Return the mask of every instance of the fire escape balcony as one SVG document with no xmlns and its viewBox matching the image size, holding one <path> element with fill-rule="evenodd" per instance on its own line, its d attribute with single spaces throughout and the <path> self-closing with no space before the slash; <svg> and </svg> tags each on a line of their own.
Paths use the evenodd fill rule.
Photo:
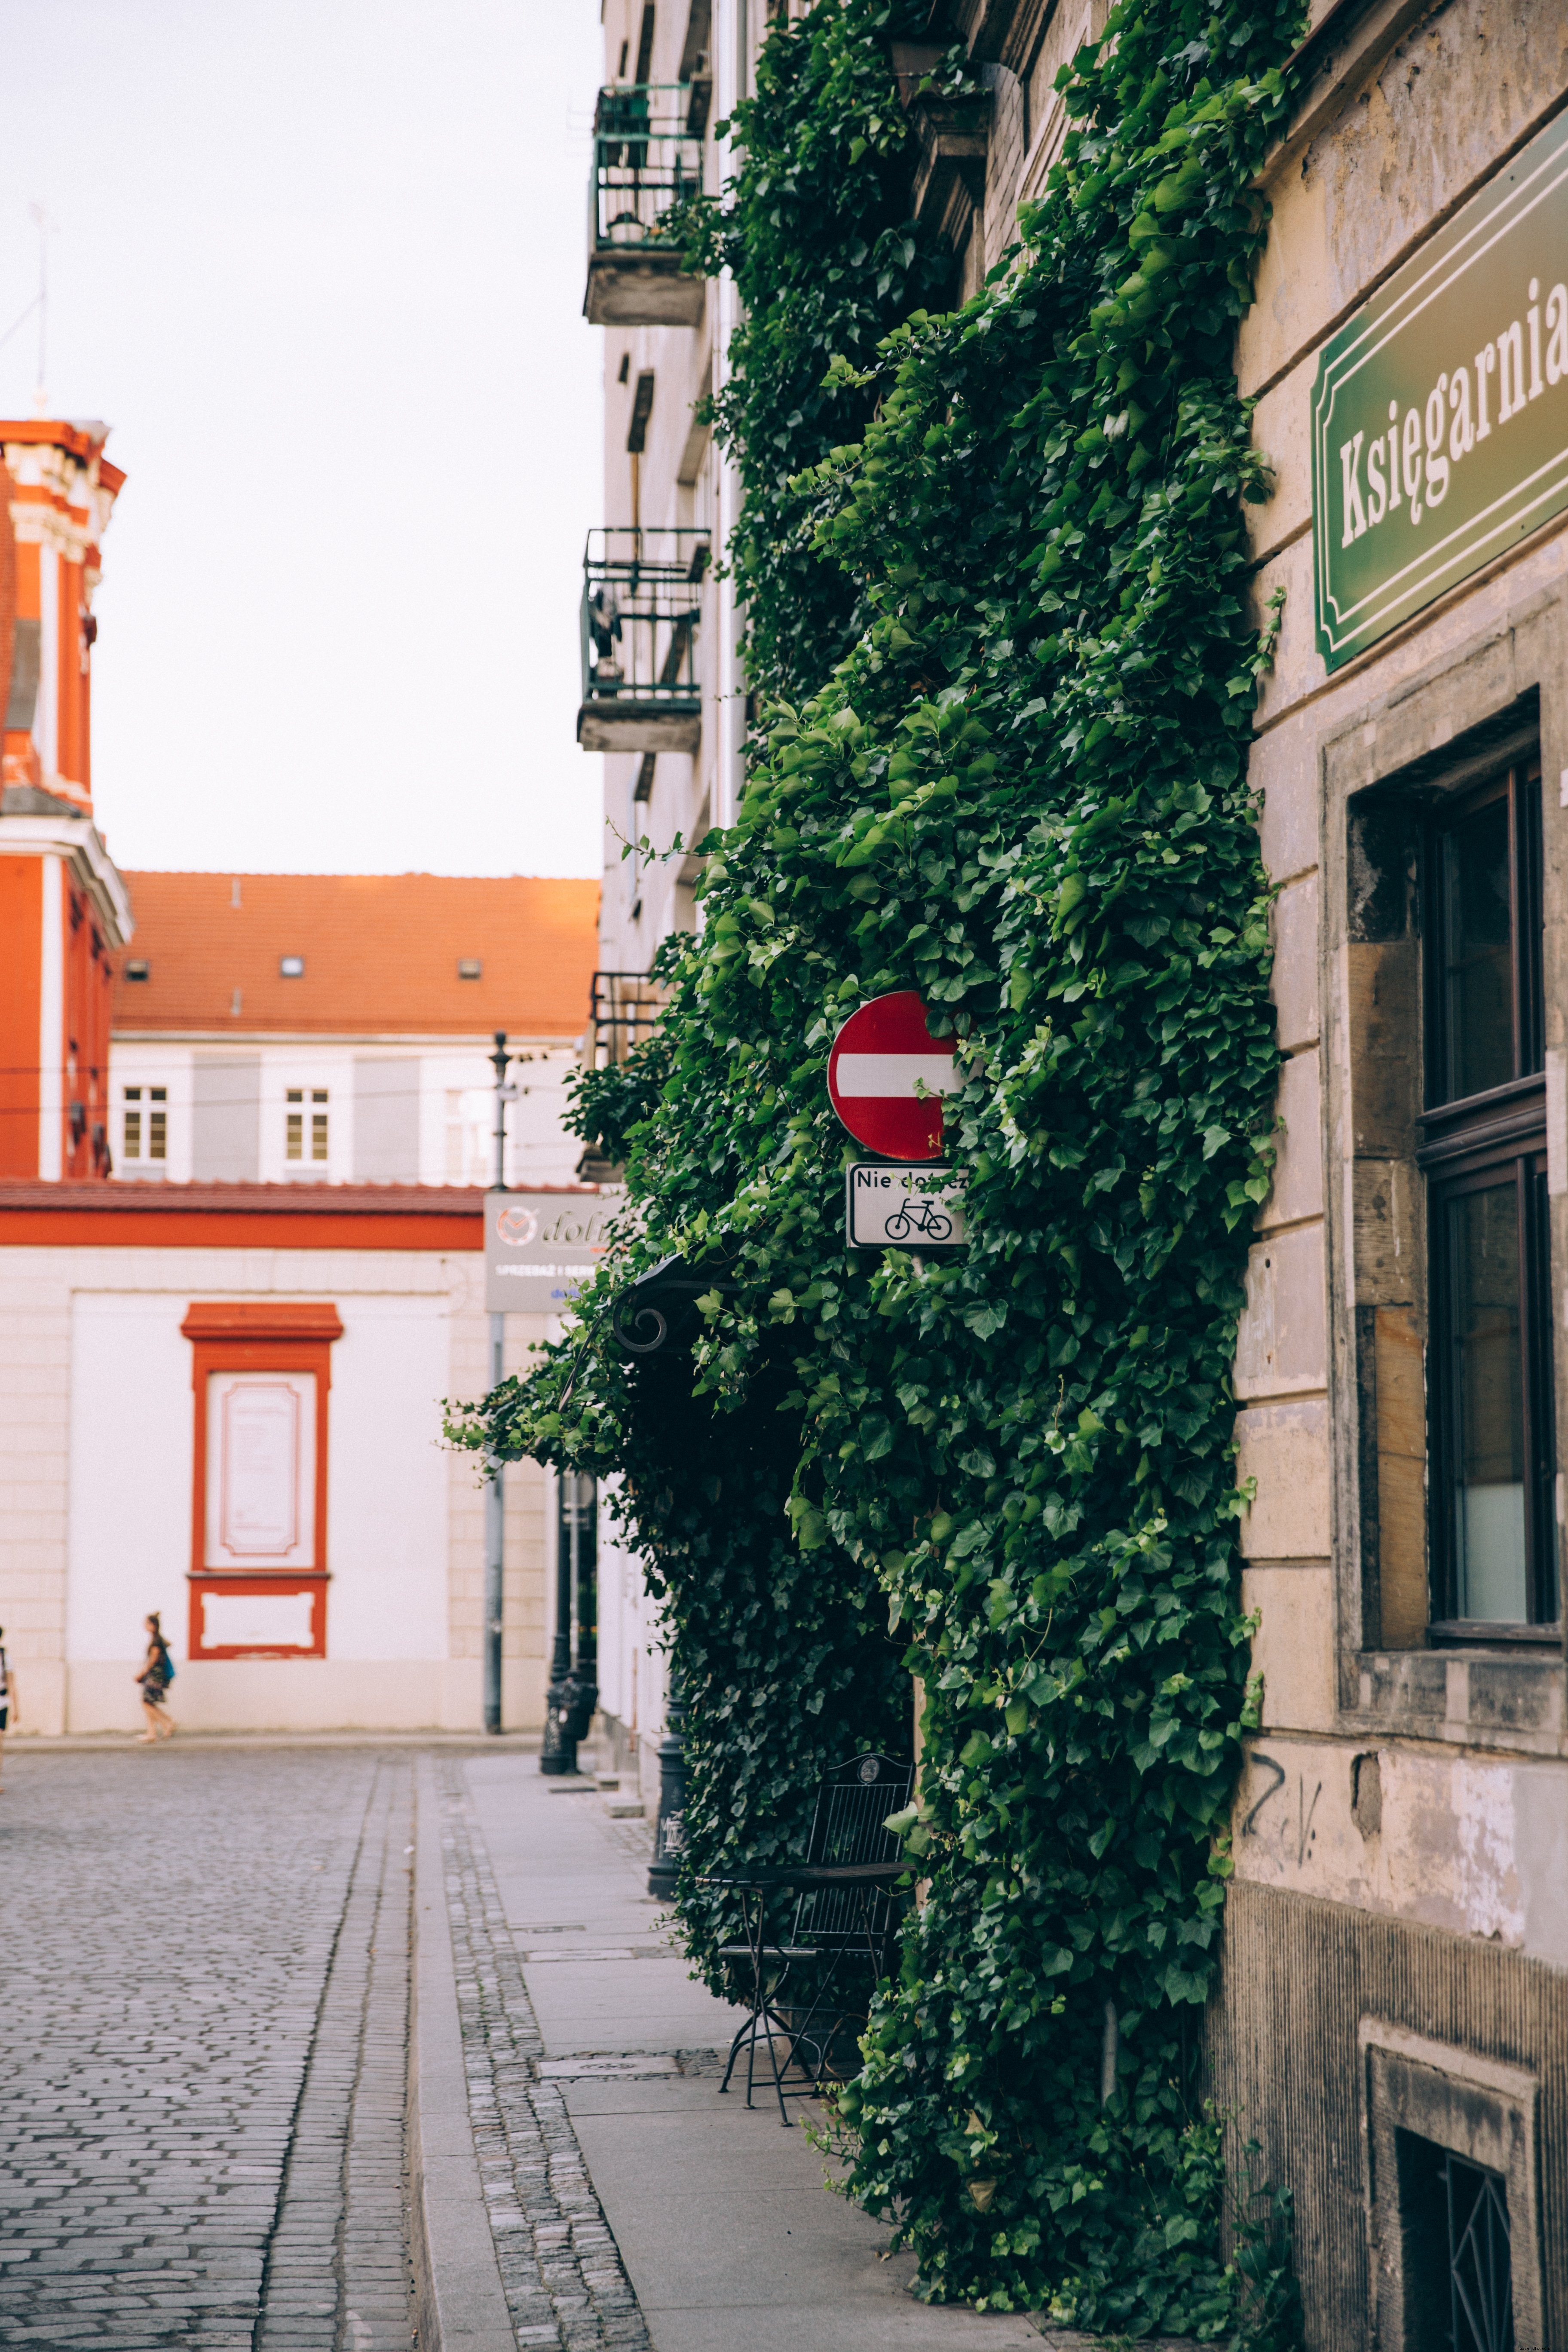
<svg viewBox="0 0 1568 2352">
<path fill-rule="evenodd" d="M 701 587 L 712 553 L 708 530 L 622 527 L 591 530 L 586 546 L 582 608 L 582 698 L 577 724 L 578 740 L 590 752 L 697 752 L 700 738 L 700 697 L 695 666 L 695 642 L 700 616 Z"/>
<path fill-rule="evenodd" d="M 700 191 L 709 85 L 696 81 L 689 85 L 616 84 L 602 89 L 596 105 L 589 196 L 589 251 L 584 314 L 590 324 L 607 326 L 697 326 L 703 311 L 704 280 L 682 269 L 680 249 L 668 236 L 668 216 L 679 203 Z"/>
</svg>

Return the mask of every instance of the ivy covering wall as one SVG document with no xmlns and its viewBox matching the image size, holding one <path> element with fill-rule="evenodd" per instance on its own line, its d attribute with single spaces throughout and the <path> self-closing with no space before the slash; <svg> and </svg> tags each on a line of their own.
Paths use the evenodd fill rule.
<svg viewBox="0 0 1568 2352">
<path fill-rule="evenodd" d="M 670 1006 L 655 1043 L 578 1088 L 579 1129 L 625 1158 L 640 1222 L 559 1347 L 454 1425 L 466 1438 L 619 1475 L 688 1682 L 690 1856 L 680 1903 L 694 1952 L 716 1981 L 722 1918 L 695 1880 L 727 1863 L 798 1851 L 816 1772 L 849 1748 L 909 1745 L 911 1675 L 925 1691 L 921 1800 L 901 1825 L 926 1890 L 837 2112 L 851 2193 L 916 2247 L 924 2293 L 1125 2331 L 1288 2340 L 1291 2294 L 1263 2229 L 1221 2231 L 1241 2202 L 1196 2064 L 1229 1874 L 1225 1827 L 1248 1712 L 1248 1622 L 1240 1609 L 1230 1369 L 1251 1218 L 1268 1187 L 1277 1055 L 1268 998 L 1267 889 L 1244 773 L 1263 644 L 1247 620 L 1242 501 L 1268 494 L 1232 374 L 1232 343 L 1267 223 L 1247 186 L 1280 111 L 1297 1 L 1126 0 L 1066 77 L 1067 141 L 1006 263 L 965 310 L 886 323 L 888 241 L 909 247 L 902 296 L 937 266 L 889 211 L 908 139 L 886 63 L 894 12 L 869 0 L 824 0 L 803 27 L 772 36 L 726 219 L 691 224 L 692 252 L 750 271 L 740 372 L 720 417 L 754 493 L 740 551 L 758 669 L 796 690 L 768 707 L 738 824 L 710 841 L 700 937 L 669 947 Z M 969 1248 L 947 1261 L 845 1252 L 844 1138 L 826 1106 L 825 1058 L 837 1023 L 869 995 L 912 985 L 957 1039 L 964 1091 L 947 1106 L 947 1153 L 968 1174 Z M 631 1364 L 610 1332 L 610 1297 L 670 1252 L 714 1275 L 690 1349 Z M 841 168 L 837 294 L 802 262 Z M 814 448 L 837 402 L 859 402 L 855 446 Z M 874 214 L 859 260 L 841 235 L 862 189 Z M 820 367 L 810 414 L 793 385 Z M 784 486 L 790 447 L 816 463 Z"/>
</svg>

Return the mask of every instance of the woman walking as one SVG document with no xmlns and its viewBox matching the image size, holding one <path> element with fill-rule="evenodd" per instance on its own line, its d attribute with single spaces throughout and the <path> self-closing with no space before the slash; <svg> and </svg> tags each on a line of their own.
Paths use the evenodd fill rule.
<svg viewBox="0 0 1568 2352">
<path fill-rule="evenodd" d="M 135 1677 L 142 1689 L 143 1709 L 149 1727 L 140 1738 L 139 1744 L 155 1744 L 159 1739 L 172 1738 L 177 1727 L 165 1707 L 166 1691 L 175 1673 L 166 1642 L 162 1633 L 159 1612 L 151 1612 L 144 1621 L 149 1637 L 146 1658 Z"/>
<path fill-rule="evenodd" d="M 19 1728 L 19 1702 L 15 1680 L 3 1643 L 4 1629 L 0 1626 L 0 1759 L 3 1759 L 4 1737 L 8 1728 Z M 14 1713 L 17 1720 L 13 1724 L 12 1717 Z"/>
</svg>

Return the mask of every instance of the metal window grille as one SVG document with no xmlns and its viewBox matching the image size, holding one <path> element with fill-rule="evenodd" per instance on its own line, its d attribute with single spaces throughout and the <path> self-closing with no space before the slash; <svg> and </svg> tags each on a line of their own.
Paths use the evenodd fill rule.
<svg viewBox="0 0 1568 2352">
<path fill-rule="evenodd" d="M 1500 2177 L 1449 2152 L 1442 2168 L 1447 2203 L 1447 2247 L 1450 2286 L 1453 2352 L 1514 2352 L 1510 2233 L 1505 2181 Z"/>
</svg>

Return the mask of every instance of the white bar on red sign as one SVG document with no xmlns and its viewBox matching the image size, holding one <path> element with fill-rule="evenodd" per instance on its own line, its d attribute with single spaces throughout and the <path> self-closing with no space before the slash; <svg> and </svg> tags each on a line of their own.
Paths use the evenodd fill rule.
<svg viewBox="0 0 1568 2352">
<path fill-rule="evenodd" d="M 922 1055 L 880 1054 L 857 1054 L 840 1053 L 834 1066 L 834 1081 L 840 1095 L 851 1097 L 915 1098 L 921 1085 L 928 1093 L 947 1095 L 958 1091 L 959 1083 L 952 1052 Z"/>
</svg>

